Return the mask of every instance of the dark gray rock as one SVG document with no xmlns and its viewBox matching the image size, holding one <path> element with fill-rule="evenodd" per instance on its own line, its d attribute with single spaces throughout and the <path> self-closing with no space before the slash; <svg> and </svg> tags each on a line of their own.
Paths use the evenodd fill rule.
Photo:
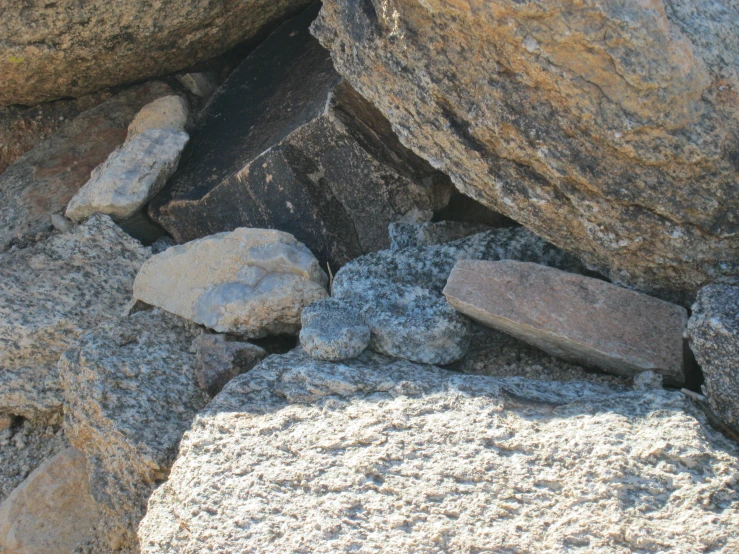
<svg viewBox="0 0 739 554">
<path fill-rule="evenodd" d="M 258 363 L 267 356 L 267 352 L 262 348 L 249 342 L 229 341 L 225 335 L 217 334 L 203 334 L 195 338 L 192 345 L 196 358 L 196 375 L 199 386 L 212 397 L 216 396 L 231 379 L 250 370 Z"/>
<path fill-rule="evenodd" d="M 392 249 L 398 249 L 412 247 L 428 246 L 446 243 L 490 230 L 490 226 L 484 224 L 449 221 L 443 221 L 434 223 L 411 224 L 400 222 L 390 224 L 388 230 Z"/>
<path fill-rule="evenodd" d="M 365 322 L 359 310 L 345 303 L 330 298 L 313 303 L 303 310 L 301 317 L 302 328 L 300 332 L 300 344 L 311 357 L 321 360 L 336 361 L 354 358 L 363 352 L 368 346 L 370 342 L 370 329 Z"/>
<path fill-rule="evenodd" d="M 316 10 L 310 11 L 284 24 L 246 59 L 212 97 L 182 157 L 178 171 L 150 207 L 150 215 L 181 242 L 241 227 L 271 228 L 288 232 L 312 250 L 323 264 L 328 260 L 335 268 L 364 253 L 388 247 L 387 225 L 394 221 L 426 222 L 448 199 L 452 189 L 449 180 L 400 144 L 386 119 L 336 74 L 329 55 L 307 31 Z"/>
</svg>

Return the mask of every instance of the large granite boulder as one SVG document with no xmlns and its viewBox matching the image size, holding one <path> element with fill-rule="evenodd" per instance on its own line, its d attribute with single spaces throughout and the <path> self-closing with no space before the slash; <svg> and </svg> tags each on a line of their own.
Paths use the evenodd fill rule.
<svg viewBox="0 0 739 554">
<path fill-rule="evenodd" d="M 663 390 L 635 391 L 623 387 L 579 381 L 556 382 L 463 375 L 368 353 L 340 364 L 312 360 L 299 351 L 269 358 L 252 371 L 233 380 L 197 418 L 185 436 L 167 482 L 154 492 L 138 532 L 143 554 L 214 552 L 530 552 L 735 551 L 739 546 L 739 497 L 734 480 L 739 468 L 739 449 L 710 428 L 680 392 Z"/>
<path fill-rule="evenodd" d="M 31 419 L 42 418 L 61 410 L 63 399 L 57 369 L 59 357 L 79 335 L 108 319 L 119 316 L 131 296 L 136 273 L 151 254 L 150 250 L 128 236 L 106 216 L 94 216 L 71 233 L 59 234 L 31 247 L 0 254 L 0 413 L 14 413 Z"/>
<path fill-rule="evenodd" d="M 138 81 L 172 72 L 219 55 L 239 43 L 256 36 L 284 17 L 309 4 L 311 0 L 251 0 L 225 3 L 206 0 L 143 3 L 130 0 L 111 2 L 105 0 L 34 2 L 4 2 L 0 32 L 0 105 L 17 104 L 33 104 L 62 97 L 77 97 L 105 87 Z"/>
<path fill-rule="evenodd" d="M 736 194 L 739 163 L 739 4 L 734 0 L 627 0 L 618 2 L 558 0 L 536 2 L 516 0 L 466 1 L 420 0 L 326 0 L 312 31 L 331 52 L 337 70 L 390 120 L 403 143 L 449 175 L 460 190 L 520 222 L 556 245 L 583 257 L 592 267 L 617 281 L 687 301 L 702 286 L 710 282 L 739 283 L 739 198 Z"/>
<path fill-rule="evenodd" d="M 335 268 L 366 252 L 388 248 L 387 225 L 394 221 L 425 222 L 448 201 L 452 188 L 449 180 L 400 144 L 385 118 L 335 73 L 329 55 L 309 33 L 308 27 L 318 11 L 312 8 L 300 16 L 282 25 L 234 71 L 208 104 L 177 171 L 162 194 L 152 202 L 150 215 L 181 243 L 239 227 L 270 228 L 291 233 L 315 253 L 324 265 L 328 260 Z"/>
</svg>

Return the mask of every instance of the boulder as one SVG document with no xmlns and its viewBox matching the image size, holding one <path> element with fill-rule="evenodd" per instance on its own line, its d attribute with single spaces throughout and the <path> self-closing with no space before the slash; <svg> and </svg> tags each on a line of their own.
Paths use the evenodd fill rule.
<svg viewBox="0 0 739 554">
<path fill-rule="evenodd" d="M 55 235 L 45 241 L 24 249 L 14 250 L 0 257 L 0 412 L 14 413 L 32 419 L 43 418 L 62 409 L 62 394 L 57 371 L 58 358 L 80 334 L 119 314 L 130 298 L 136 273 L 151 252 L 126 235 L 106 216 L 94 216 L 70 233 Z"/>
<path fill-rule="evenodd" d="M 184 131 L 189 115 L 189 106 L 186 99 L 177 95 L 170 95 L 158 99 L 142 108 L 128 127 L 127 141 L 131 140 L 139 134 L 150 129 L 167 129 L 177 131 Z"/>
<path fill-rule="evenodd" d="M 280 27 L 239 66 L 209 102 L 178 169 L 167 188 L 150 206 L 151 216 L 181 242 L 241 227 L 272 228 L 290 233 L 314 252 L 324 266 L 327 260 L 336 268 L 364 253 L 388 247 L 387 226 L 392 221 L 424 222 L 447 201 L 452 187 L 447 178 L 399 144 L 387 121 L 335 73 L 329 55 L 307 31 L 317 10 L 311 9 Z"/>
<path fill-rule="evenodd" d="M 141 131 L 137 131 L 134 137 L 112 153 L 105 162 L 92 171 L 90 180 L 81 188 L 68 204 L 65 215 L 71 220 L 81 221 L 97 213 L 109 215 L 117 220 L 130 218 L 143 208 L 164 186 L 167 180 L 176 170 L 182 151 L 190 138 L 187 133 L 169 128 L 151 128 Z"/>
<path fill-rule="evenodd" d="M 282 333 L 297 333 L 300 328 L 300 315 L 303 308 L 313 302 L 326 297 L 327 277 L 310 251 L 289 234 L 272 230 L 238 228 L 230 233 L 222 233 L 170 248 L 148 260 L 137 275 L 134 286 L 135 298 L 220 332 L 237 334 L 253 338 Z"/>
<path fill-rule="evenodd" d="M 549 1 L 494 0 L 483 2 L 428 0 L 326 0 L 312 31 L 331 53 L 338 72 L 389 119 L 403 143 L 449 176 L 461 191 L 515 219 L 552 243 L 581 257 L 590 267 L 620 282 L 689 302 L 700 287 L 711 282 L 739 284 L 739 197 L 736 193 L 739 162 L 739 5 L 735 0 L 697 2 L 693 0 Z"/>
<path fill-rule="evenodd" d="M 154 99 L 171 93 L 171 89 L 163 83 L 153 82 L 125 90 L 68 122 L 54 134 L 21 157 L 0 176 L 0 252 L 15 244 L 22 246 L 48 235 L 52 227 L 50 214 L 63 212 L 71 199 L 89 179 L 92 170 L 104 162 L 111 152 L 123 143 L 127 135 L 126 129 L 139 110 Z"/>
<path fill-rule="evenodd" d="M 189 322 L 160 310 L 150 310 L 136 313 L 129 317 L 110 321 L 83 335 L 60 357 L 59 368 L 65 399 L 65 431 L 72 445 L 84 452 L 87 458 L 91 494 L 133 537 L 139 520 L 144 514 L 149 494 L 167 475 L 175 457 L 180 439 L 194 416 L 207 402 L 207 396 L 198 388 L 195 375 L 195 356 L 189 351 L 193 337 L 201 331 Z"/>
<path fill-rule="evenodd" d="M 354 358 L 363 352 L 370 344 L 371 333 L 369 326 L 365 323 L 359 310 L 348 304 L 332 298 L 328 298 L 314 303 L 304 309 L 301 316 L 300 342 L 305 351 L 312 357 L 320 360 L 335 361 Z"/>
<path fill-rule="evenodd" d="M 686 334 L 689 339 L 690 347 L 702 369 L 704 378 L 703 390 L 710 408 L 722 422 L 739 434 L 739 287 L 720 285 L 712 285 L 701 289 L 693 307 Z"/>
<path fill-rule="evenodd" d="M 229 381 L 235 377 L 250 370 L 269 354 L 264 349 L 256 345 L 246 342 L 228 340 L 225 335 L 215 334 L 202 334 L 194 339 L 192 345 L 196 359 L 196 374 L 198 385 L 212 397 L 216 396 Z"/>
<path fill-rule="evenodd" d="M 195 0 L 184 3 L 155 3 L 143 4 L 130 0 L 115 2 L 96 0 L 81 2 L 74 0 L 61 0 L 57 2 L 27 4 L 11 2 L 4 6 L 3 21 L 0 31 L 0 105 L 17 104 L 34 104 L 62 97 L 76 97 L 110 86 L 139 81 L 173 72 L 221 54 L 243 41 L 255 37 L 284 17 L 309 4 L 310 0 L 250 0 L 227 4 L 205 0 Z"/>
<path fill-rule="evenodd" d="M 620 375 L 632 377 L 647 371 L 659 373 L 671 384 L 682 384 L 685 380 L 685 364 L 683 352 L 683 335 L 687 321 L 687 311 L 679 306 L 593 278 L 569 273 L 537 264 L 507 260 L 494 262 L 461 259 L 455 266 L 443 291 L 447 300 L 455 309 L 479 322 L 512 335 L 553 355 Z"/>
<path fill-rule="evenodd" d="M 283 356 L 271 356 L 250 372 L 234 379 L 198 417 L 185 435 L 168 481 L 155 491 L 139 530 L 142 554 L 213 552 L 465 552 L 656 551 L 697 552 L 707 550 L 732 552 L 738 548 L 736 475 L 739 470 L 739 448 L 708 427 L 704 418 L 679 391 L 639 391 L 578 381 L 564 383 L 464 375 L 367 353 L 341 364 L 312 360 L 298 350 Z"/>
</svg>

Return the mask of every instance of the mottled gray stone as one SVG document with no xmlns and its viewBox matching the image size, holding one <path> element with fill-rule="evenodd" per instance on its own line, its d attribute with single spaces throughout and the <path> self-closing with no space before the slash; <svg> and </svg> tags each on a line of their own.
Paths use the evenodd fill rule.
<svg viewBox="0 0 739 554">
<path fill-rule="evenodd" d="M 196 358 L 196 375 L 199 386 L 212 397 L 216 396 L 231 379 L 250 370 L 269 354 L 259 346 L 247 342 L 229 341 L 225 335 L 215 334 L 202 334 L 194 339 L 192 345 Z"/>
<path fill-rule="evenodd" d="M 335 361 L 353 358 L 357 356 L 366 349 L 370 342 L 370 330 L 359 311 L 346 303 L 329 298 L 314 303 L 304 309 L 301 316 L 300 342 L 302 346 L 309 355 L 319 360 Z"/>
<path fill-rule="evenodd" d="M 69 233 L 56 235 L 31 247 L 11 251 L 0 256 L 0 412 L 10 412 L 30 418 L 42 417 L 61 410 L 62 396 L 57 370 L 57 362 L 60 356 L 80 334 L 99 325 L 108 318 L 117 317 L 131 297 L 135 275 L 151 252 L 129 237 L 106 216 L 95 216 Z"/>
<path fill-rule="evenodd" d="M 686 333 L 691 348 L 702 369 L 705 380 L 703 387 L 710 407 L 718 418 L 739 433 L 739 287 L 724 285 L 711 285 L 700 290 L 696 302 L 693 306 Z"/>
<path fill-rule="evenodd" d="M 368 353 L 338 364 L 314 360 L 298 350 L 282 356 L 272 356 L 250 372 L 234 379 L 196 419 L 185 436 L 168 481 L 153 493 L 139 533 L 143 554 L 194 554 L 198 552 L 420 552 L 432 554 L 454 552 L 563 552 L 576 549 L 593 552 L 673 551 L 677 552 L 734 551 L 738 548 L 739 495 L 733 480 L 739 469 L 739 449 L 710 428 L 680 392 L 660 390 L 644 392 L 577 381 L 567 383 L 464 375 Z"/>
<path fill-rule="evenodd" d="M 490 230 L 490 226 L 484 224 L 452 221 L 443 221 L 434 223 L 430 222 L 419 224 L 414 224 L 399 222 L 391 223 L 388 228 L 390 240 L 390 249 L 397 249 L 436 245 L 446 243 Z"/>
</svg>

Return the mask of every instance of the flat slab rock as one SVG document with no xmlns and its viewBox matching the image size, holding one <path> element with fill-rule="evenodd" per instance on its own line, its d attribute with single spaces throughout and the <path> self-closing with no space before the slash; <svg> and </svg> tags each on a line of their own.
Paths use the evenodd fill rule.
<svg viewBox="0 0 739 554">
<path fill-rule="evenodd" d="M 711 429 L 680 393 L 661 390 L 645 392 L 583 382 L 553 383 L 516 378 L 497 378 L 463 375 L 367 353 L 350 362 L 337 364 L 312 360 L 298 350 L 282 356 L 273 356 L 235 380 L 199 415 L 185 436 L 168 481 L 154 492 L 138 532 L 143 553 L 250 552 L 528 552 L 559 552 L 575 548 L 598 552 L 671 551 L 681 552 L 734 551 L 739 547 L 739 495 L 736 484 L 739 449 Z"/>
<path fill-rule="evenodd" d="M 57 369 L 58 358 L 79 335 L 120 314 L 131 296 L 136 273 L 151 254 L 150 250 L 128 236 L 106 216 L 94 216 L 70 233 L 55 235 L 31 247 L 0 254 L 0 411 L 17 414 L 34 420 L 62 410 L 62 394 Z"/>
<path fill-rule="evenodd" d="M 599 280 L 535 264 L 509 260 L 494 262 L 470 260 L 462 260 L 454 267 L 444 291 L 446 298 L 454 308 L 475 320 L 507 333 L 557 356 L 624 376 L 633 376 L 645 371 L 656 371 L 673 384 L 684 383 L 683 335 L 687 321 L 687 311 L 679 306 Z"/>
</svg>

